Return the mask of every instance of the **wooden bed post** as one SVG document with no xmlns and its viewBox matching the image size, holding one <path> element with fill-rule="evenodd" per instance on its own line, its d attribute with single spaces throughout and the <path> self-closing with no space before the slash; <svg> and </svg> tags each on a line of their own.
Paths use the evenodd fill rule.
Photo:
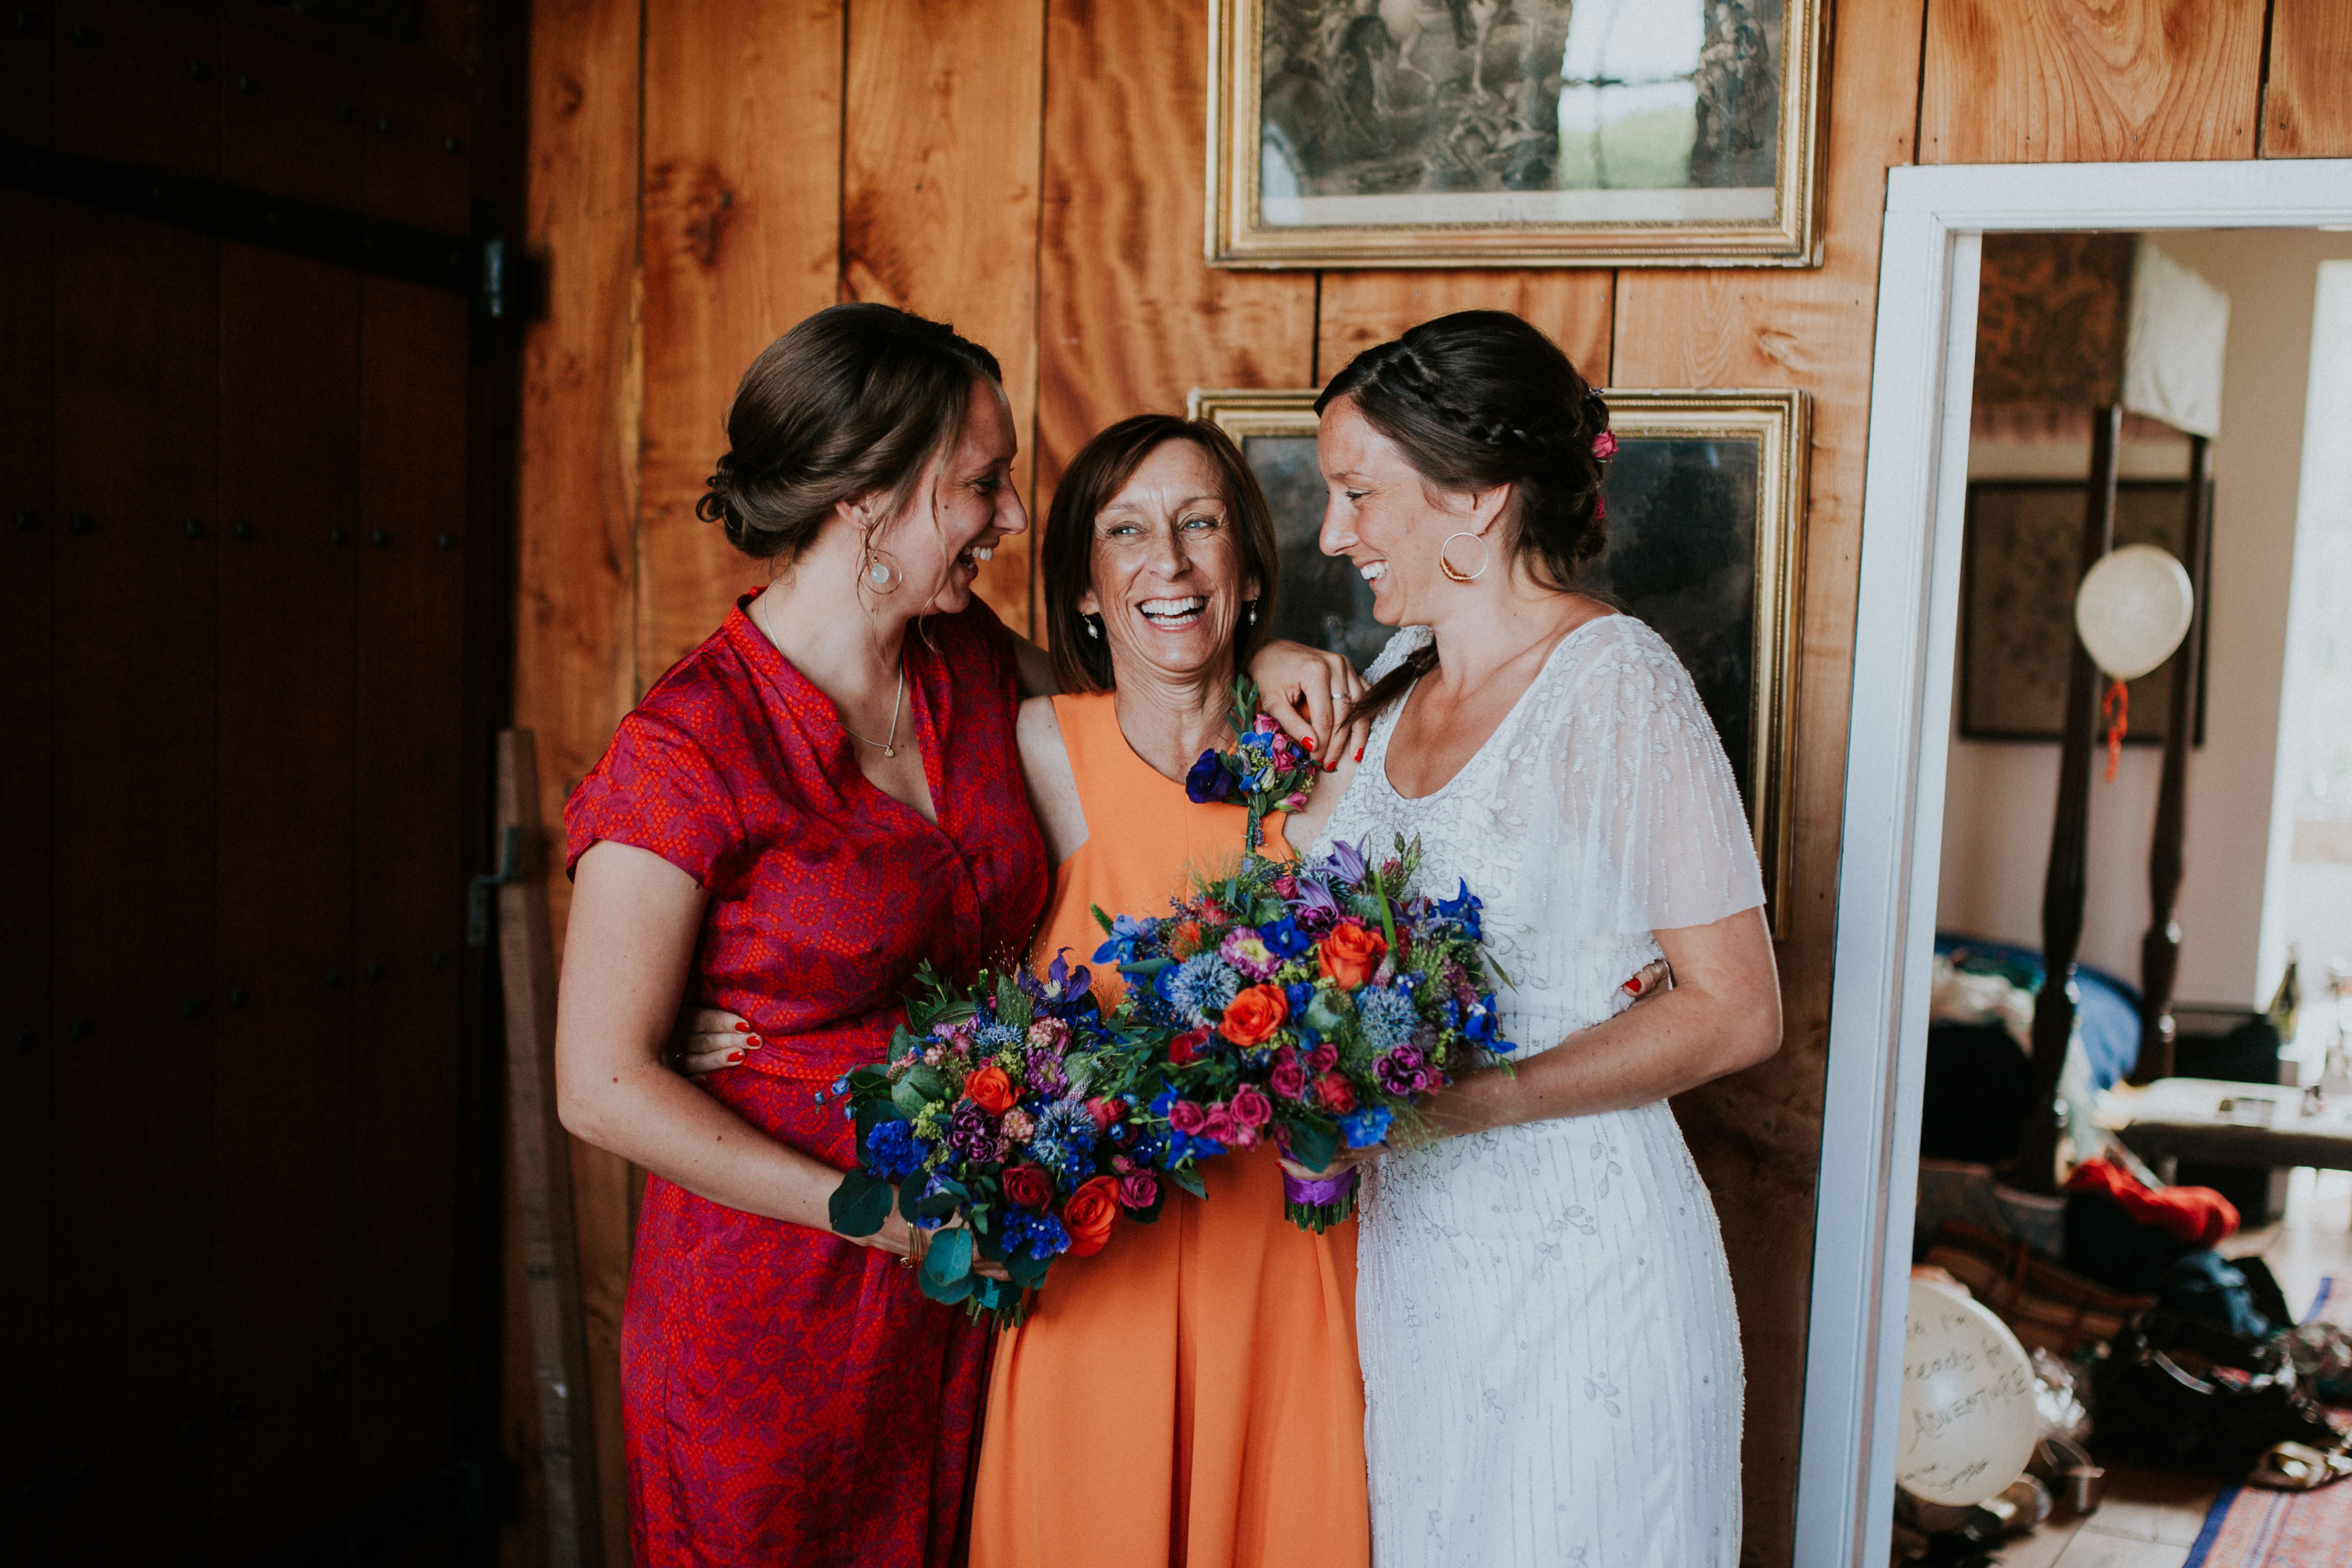
<svg viewBox="0 0 2352 1568">
<path fill-rule="evenodd" d="M 2025 1192 L 2047 1195 L 2057 1191 L 2056 1163 L 2062 1117 L 2055 1102 L 2075 1016 L 2072 980 L 2085 911 L 2087 823 L 2097 672 L 2078 634 L 2072 634 L 2057 800 L 2042 905 L 2043 982 L 2036 1002 L 2032 1035 L 2034 1090 L 2021 1129 L 2015 1186 Z M 2121 406 L 2110 403 L 2094 411 L 2092 453 L 2078 573 L 2067 595 L 2071 632 L 2074 588 L 2111 548 L 2116 499 Z"/>
<path fill-rule="evenodd" d="M 2187 768 L 2192 747 L 2201 673 L 2201 634 L 2205 616 L 2210 526 L 2210 445 L 2206 436 L 2189 436 L 2189 491 L 2183 551 L 2194 594 L 2190 624 L 2174 661 L 2160 785 L 2149 863 L 2152 923 L 2143 940 L 2141 961 L 2142 998 L 2139 1051 L 2129 1082 L 2139 1085 L 2174 1074 L 2176 1028 L 2172 1013 L 2179 962 L 2180 931 L 2176 917 L 2179 893 L 2183 880 Z"/>
</svg>

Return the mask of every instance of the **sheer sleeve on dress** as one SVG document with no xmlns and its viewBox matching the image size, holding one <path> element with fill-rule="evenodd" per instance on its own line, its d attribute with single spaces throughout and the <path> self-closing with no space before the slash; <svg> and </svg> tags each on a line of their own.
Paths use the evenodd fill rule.
<svg viewBox="0 0 2352 1568">
<path fill-rule="evenodd" d="M 746 868 L 746 832 L 734 798 L 721 771 L 694 737 L 666 719 L 641 709 L 625 716 L 604 758 L 575 790 L 565 810 L 568 873 L 593 843 L 606 840 L 628 843 L 656 853 L 690 875 L 717 898 L 740 896 L 736 884 Z"/>
<path fill-rule="evenodd" d="M 1528 823 L 1533 865 L 1580 869 L 1591 886 L 1550 888 L 1551 919 L 1597 937 L 1705 925 L 1764 903 L 1760 873 L 1746 816 L 1727 757 L 1687 672 L 1661 637 L 1638 621 L 1616 616 L 1547 683 L 1546 710 L 1534 716 L 1540 738 Z"/>
</svg>

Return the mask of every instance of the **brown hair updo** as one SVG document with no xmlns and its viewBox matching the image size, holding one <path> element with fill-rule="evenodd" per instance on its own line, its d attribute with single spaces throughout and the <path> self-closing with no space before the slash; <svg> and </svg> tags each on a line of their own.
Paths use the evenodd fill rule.
<svg viewBox="0 0 2352 1568">
<path fill-rule="evenodd" d="M 1225 503 L 1231 510 L 1241 577 L 1259 583 L 1258 616 L 1235 628 L 1234 669 L 1244 671 L 1269 634 L 1279 571 L 1278 549 L 1269 506 L 1255 476 L 1231 438 L 1213 423 L 1156 413 L 1132 416 L 1100 432 L 1077 454 L 1055 491 L 1041 544 L 1041 579 L 1045 598 L 1048 651 L 1057 681 L 1069 693 L 1108 690 L 1116 685 L 1108 641 L 1087 637 L 1078 604 L 1091 582 L 1095 519 L 1158 447 L 1170 441 L 1189 441 L 1204 451 L 1220 472 Z"/>
<path fill-rule="evenodd" d="M 973 378 L 1003 379 L 993 354 L 942 324 L 879 303 L 845 303 L 826 308 L 805 319 L 759 353 L 740 380 L 726 421 L 730 450 L 720 457 L 695 509 L 702 519 L 721 524 L 730 544 L 752 559 L 793 558 L 811 542 L 837 503 L 863 495 L 887 491 L 893 512 L 905 504 L 929 463 L 961 433 Z"/>
<path fill-rule="evenodd" d="M 1606 464 L 1593 445 L 1610 423 L 1606 405 L 1559 348 L 1539 329 L 1507 311 L 1473 310 L 1435 319 L 1360 354 L 1330 382 L 1314 404 L 1318 415 L 1339 399 L 1353 397 L 1369 424 L 1397 445 L 1412 467 L 1428 485 L 1456 494 L 1511 486 L 1512 504 L 1504 520 L 1506 550 L 1527 561 L 1538 581 L 1565 591 L 1607 543 L 1600 494 Z M 1358 711 L 1376 714 L 1437 664 L 1434 643 L 1423 646 L 1364 695 Z"/>
</svg>

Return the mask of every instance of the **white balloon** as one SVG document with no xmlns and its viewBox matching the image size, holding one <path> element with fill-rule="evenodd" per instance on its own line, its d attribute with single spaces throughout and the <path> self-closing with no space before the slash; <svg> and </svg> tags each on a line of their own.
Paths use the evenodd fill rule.
<svg viewBox="0 0 2352 1568">
<path fill-rule="evenodd" d="M 1964 1508 L 1998 1494 L 2022 1474 L 2038 1434 L 2036 1382 L 2029 1358 L 2010 1329 L 1982 1305 L 1955 1291 L 1914 1280 L 1909 1290 L 1897 1480 L 1906 1490 L 1927 1501 Z"/>
<path fill-rule="evenodd" d="M 2074 620 L 2082 641 L 2101 670 L 2116 679 L 2133 680 L 2150 672 L 2168 659 L 2185 636 L 2193 616 L 2194 592 L 2187 570 L 2168 551 L 2151 544 L 2134 544 L 2113 549 L 2084 575 L 2077 593 Z"/>
</svg>

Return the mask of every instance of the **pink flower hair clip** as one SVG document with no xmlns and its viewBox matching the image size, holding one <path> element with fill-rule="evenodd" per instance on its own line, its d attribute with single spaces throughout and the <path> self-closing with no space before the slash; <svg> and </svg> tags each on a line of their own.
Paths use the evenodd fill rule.
<svg viewBox="0 0 2352 1568">
<path fill-rule="evenodd" d="M 1591 449 L 1595 458 L 1605 462 L 1612 458 L 1618 450 L 1618 442 L 1613 431 L 1604 430 L 1592 438 Z"/>
</svg>

